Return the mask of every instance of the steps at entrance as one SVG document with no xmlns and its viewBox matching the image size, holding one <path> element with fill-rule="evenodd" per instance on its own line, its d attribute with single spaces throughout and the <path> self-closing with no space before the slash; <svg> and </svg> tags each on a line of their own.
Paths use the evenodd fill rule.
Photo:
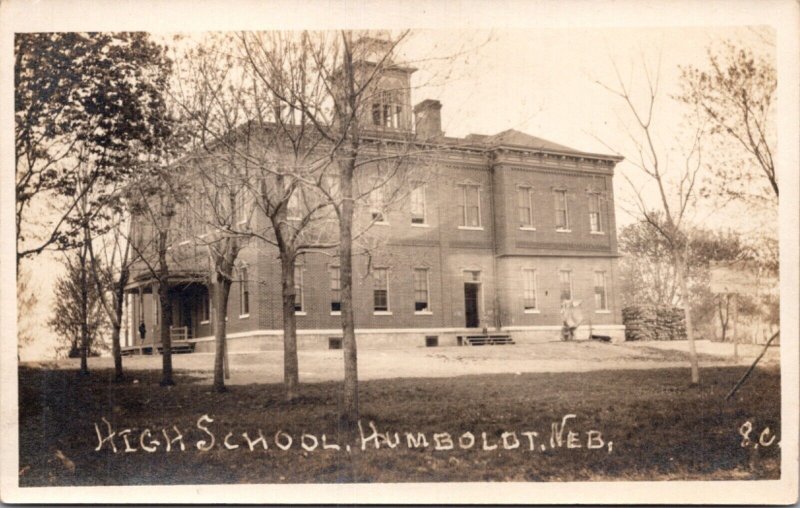
<svg viewBox="0 0 800 508">
<path fill-rule="evenodd" d="M 121 348 L 121 356 L 140 355 L 144 355 L 161 354 L 163 351 L 163 347 L 160 343 L 156 345 L 156 352 L 153 351 L 154 348 L 152 344 L 136 346 L 126 346 Z M 190 353 L 194 352 L 195 346 L 193 342 L 178 340 L 179 341 L 172 341 L 171 348 L 172 353 L 177 354 Z"/>
<path fill-rule="evenodd" d="M 482 334 L 478 335 L 469 335 L 457 338 L 460 345 L 472 346 L 495 345 L 513 345 L 515 344 L 510 335 L 504 334 Z"/>
<path fill-rule="evenodd" d="M 171 350 L 173 354 L 190 353 L 194 351 L 195 344 L 185 341 L 173 341 L 171 344 Z M 163 352 L 163 345 L 158 344 L 158 352 L 161 353 Z"/>
</svg>

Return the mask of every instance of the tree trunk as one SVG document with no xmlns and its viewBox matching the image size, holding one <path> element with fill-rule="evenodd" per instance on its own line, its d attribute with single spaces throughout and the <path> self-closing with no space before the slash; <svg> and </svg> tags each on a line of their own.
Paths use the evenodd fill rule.
<svg viewBox="0 0 800 508">
<path fill-rule="evenodd" d="M 81 336 L 80 359 L 80 368 L 79 375 L 84 376 L 89 374 L 88 365 L 88 351 L 90 346 L 89 329 L 89 298 L 86 263 L 86 246 L 82 246 L 79 257 L 81 265 L 80 271 L 81 281 Z"/>
<path fill-rule="evenodd" d="M 114 378 L 115 383 L 123 380 L 122 358 L 120 341 L 121 331 L 121 327 L 117 324 L 112 324 L 112 352 L 114 360 L 115 373 Z"/>
<path fill-rule="evenodd" d="M 160 316 L 161 320 L 160 333 L 160 339 L 162 347 L 162 379 L 160 383 L 161 386 L 170 386 L 174 385 L 171 350 L 171 339 L 170 330 L 172 322 L 172 305 L 169 296 L 169 288 L 166 282 L 163 282 L 158 285 L 158 295 L 160 306 Z"/>
<path fill-rule="evenodd" d="M 113 328 L 112 343 L 112 351 L 114 360 L 115 370 L 114 382 L 121 382 L 124 378 L 122 357 L 120 340 L 121 336 L 122 321 L 122 317 L 124 306 L 124 288 L 127 284 L 128 276 L 128 272 L 127 268 L 123 266 L 114 294 L 114 319 L 112 319 Z"/>
<path fill-rule="evenodd" d="M 217 272 L 215 282 L 213 286 L 214 295 L 213 299 L 214 303 L 214 312 L 215 350 L 214 373 L 213 389 L 217 392 L 222 392 L 226 391 L 224 379 L 225 370 L 226 340 L 226 331 L 227 323 L 226 321 L 228 302 L 230 290 L 232 284 L 229 278 Z"/>
<path fill-rule="evenodd" d="M 700 383 L 699 369 L 694 334 L 687 279 L 685 260 L 680 253 L 676 258 L 676 269 L 679 281 L 684 308 L 685 316 L 687 337 L 689 345 L 690 362 L 691 370 L 691 384 L 696 385 Z"/>
<path fill-rule="evenodd" d="M 174 385 L 172 361 L 170 328 L 172 323 L 172 305 L 169 296 L 169 270 L 167 262 L 168 231 L 159 231 L 158 254 L 159 259 L 158 268 L 158 295 L 160 306 L 160 339 L 162 347 L 162 379 L 160 383 L 161 386 L 170 386 Z M 154 343 L 154 348 L 158 347 Z"/>
<path fill-rule="evenodd" d="M 352 227 L 354 207 L 353 198 L 353 168 L 355 161 L 355 155 L 351 154 L 351 158 L 343 164 L 341 181 L 342 203 L 340 221 L 340 245 L 339 249 L 341 289 L 341 315 L 343 336 L 344 370 L 342 422 L 347 429 L 351 430 L 355 428 L 359 413 L 358 397 L 357 347 L 354 326 L 352 256 Z"/>
<path fill-rule="evenodd" d="M 727 334 L 727 327 L 728 321 L 727 312 L 727 297 L 720 296 L 718 302 L 718 312 L 721 328 L 721 341 L 723 344 L 726 340 Z M 726 303 L 725 307 L 726 309 L 723 314 L 723 297 Z"/>
<path fill-rule="evenodd" d="M 286 392 L 286 401 L 293 401 L 298 395 L 299 376 L 295 306 L 295 282 L 294 278 L 295 262 L 294 254 L 288 253 L 281 253 L 282 274 L 282 293 L 283 315 L 284 341 L 284 380 Z"/>
<path fill-rule="evenodd" d="M 737 296 L 735 293 L 730 297 L 733 301 L 733 305 L 732 318 L 733 319 L 732 328 L 733 353 L 734 361 L 738 363 L 739 358 L 738 351 L 738 337 L 737 332 L 738 310 L 738 301 Z"/>
</svg>

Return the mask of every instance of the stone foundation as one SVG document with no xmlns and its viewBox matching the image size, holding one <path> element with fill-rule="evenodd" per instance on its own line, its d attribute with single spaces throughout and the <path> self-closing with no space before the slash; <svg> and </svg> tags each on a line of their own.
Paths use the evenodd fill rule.
<svg viewBox="0 0 800 508">
<path fill-rule="evenodd" d="M 390 330 L 386 331 L 370 330 L 356 332 L 359 349 L 402 349 L 420 347 L 426 347 L 426 337 L 437 337 L 437 346 L 442 347 L 459 345 L 458 338 L 470 335 L 480 335 L 480 330 L 435 330 Z M 228 351 L 233 352 L 245 352 L 283 350 L 282 333 L 269 331 L 260 333 L 256 332 L 249 334 L 231 334 L 228 339 Z M 561 328 L 557 326 L 541 326 L 539 327 L 511 327 L 499 330 L 487 330 L 493 334 L 508 334 L 516 344 L 527 344 L 560 341 Z M 298 333 L 298 350 L 323 350 L 330 349 L 330 339 L 341 338 L 341 330 L 303 330 Z M 609 336 L 615 344 L 624 341 L 624 325 L 596 325 L 591 328 L 591 334 Z M 215 347 L 213 337 L 194 339 L 196 352 L 213 352 Z M 577 340 L 589 340 L 590 329 L 588 326 L 582 326 L 577 329 L 575 336 Z"/>
</svg>

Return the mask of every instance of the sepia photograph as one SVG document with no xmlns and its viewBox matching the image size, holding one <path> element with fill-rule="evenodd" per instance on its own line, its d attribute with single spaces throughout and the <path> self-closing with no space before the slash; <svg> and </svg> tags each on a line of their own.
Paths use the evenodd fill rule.
<svg viewBox="0 0 800 508">
<path fill-rule="evenodd" d="M 308 19 L 285 3 L 215 5 L 155 2 L 138 14 L 128 2 L 79 2 L 85 11 L 72 11 L 62 2 L 2 4 L 3 108 L 2 115 L 3 501 L 205 502 L 237 499 L 262 502 L 479 502 L 484 503 L 797 502 L 798 259 L 798 4 L 777 0 L 764 2 L 650 3 L 642 14 L 634 3 L 516 2 L 306 3 Z"/>
</svg>

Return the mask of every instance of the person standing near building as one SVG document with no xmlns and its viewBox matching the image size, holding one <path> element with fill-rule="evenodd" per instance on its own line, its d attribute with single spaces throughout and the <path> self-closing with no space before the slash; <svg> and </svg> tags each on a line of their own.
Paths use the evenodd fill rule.
<svg viewBox="0 0 800 508">
<path fill-rule="evenodd" d="M 564 341 L 569 341 L 574 340 L 576 328 L 583 322 L 583 317 L 580 305 L 581 305 L 581 301 L 566 300 L 562 302 L 561 308 L 562 324 L 563 322 L 561 339 Z"/>
</svg>

